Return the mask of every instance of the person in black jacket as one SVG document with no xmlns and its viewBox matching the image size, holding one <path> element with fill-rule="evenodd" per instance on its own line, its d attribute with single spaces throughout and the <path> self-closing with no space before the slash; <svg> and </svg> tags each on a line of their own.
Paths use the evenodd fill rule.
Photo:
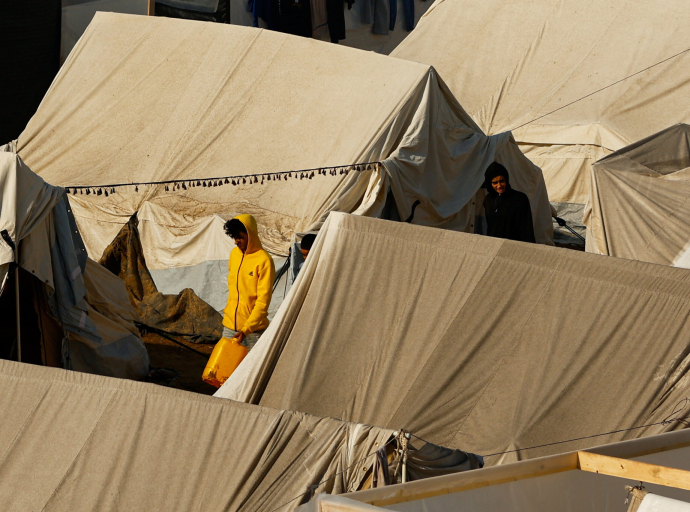
<svg viewBox="0 0 690 512">
<path fill-rule="evenodd" d="M 527 195 L 511 188 L 509 181 L 509 174 L 506 167 L 494 161 L 487 169 L 485 173 L 485 181 L 484 185 L 488 192 L 484 200 L 484 207 L 487 224 L 487 235 L 489 236 L 525 242 L 536 243 L 535 238 L 530 204 Z"/>
</svg>

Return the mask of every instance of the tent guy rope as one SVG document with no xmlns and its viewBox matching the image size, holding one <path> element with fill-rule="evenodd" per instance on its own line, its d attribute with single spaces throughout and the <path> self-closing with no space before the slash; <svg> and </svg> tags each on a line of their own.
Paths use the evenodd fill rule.
<svg viewBox="0 0 690 512">
<path fill-rule="evenodd" d="M 546 113 L 518 126 L 510 130 L 511 132 L 516 130 L 554 113 L 605 90 L 657 66 L 686 53 L 690 52 L 690 48 L 688 48 L 634 73 L 584 96 Z"/>
<path fill-rule="evenodd" d="M 690 397 L 686 397 L 678 402 L 669 416 L 659 422 L 624 429 L 620 429 L 602 433 L 596 434 L 560 441 L 500 452 L 480 456 L 484 458 L 500 455 L 556 445 L 608 435 L 612 434 L 625 432 L 658 425 L 667 425 L 677 421 L 686 427 L 690 427 L 690 416 L 685 416 L 677 418 L 670 417 L 683 410 L 686 406 L 690 405 Z M 427 441 L 411 432 L 412 436 L 423 442 L 431 444 Z"/>
<path fill-rule="evenodd" d="M 377 170 L 381 162 L 377 161 L 337 166 L 331 166 L 299 170 L 228 176 L 209 178 L 197 178 L 144 182 L 121 183 L 113 184 L 68 186 L 64 186 L 68 194 L 103 195 L 107 196 L 116 193 L 117 189 L 128 187 L 134 187 L 134 191 L 138 192 L 140 186 L 165 186 L 165 190 L 186 190 L 197 187 L 216 187 L 226 185 L 264 184 L 265 181 L 286 181 L 290 178 L 300 179 L 313 179 L 316 174 L 326 176 L 348 175 L 350 171 L 361 172 Z"/>
</svg>

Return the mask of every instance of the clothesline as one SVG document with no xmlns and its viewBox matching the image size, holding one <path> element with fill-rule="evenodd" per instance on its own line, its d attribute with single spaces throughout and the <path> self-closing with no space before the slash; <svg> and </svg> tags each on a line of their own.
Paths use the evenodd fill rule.
<svg viewBox="0 0 690 512">
<path fill-rule="evenodd" d="M 237 186 L 242 185 L 262 184 L 266 181 L 286 181 L 291 178 L 298 179 L 313 179 L 316 174 L 326 176 L 348 175 L 350 171 L 359 172 L 376 170 L 381 162 L 377 161 L 339 166 L 331 166 L 299 170 L 229 176 L 210 178 L 196 178 L 141 182 L 93 185 L 65 186 L 67 194 L 102 195 L 108 196 L 115 193 L 120 189 L 127 187 L 134 187 L 134 192 L 139 192 L 139 187 L 150 186 L 165 186 L 165 190 L 186 190 L 197 187 L 215 187 L 227 185 Z"/>
</svg>

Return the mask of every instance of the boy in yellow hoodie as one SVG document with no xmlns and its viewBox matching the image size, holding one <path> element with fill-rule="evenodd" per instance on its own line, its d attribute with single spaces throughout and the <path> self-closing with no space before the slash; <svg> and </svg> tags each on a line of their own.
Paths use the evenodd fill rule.
<svg viewBox="0 0 690 512">
<path fill-rule="evenodd" d="M 224 227 L 226 234 L 234 239 L 236 247 L 230 252 L 228 281 L 229 293 L 228 302 L 224 311 L 223 326 L 223 337 L 232 338 L 251 350 L 258 340 L 261 334 L 268 326 L 268 308 L 270 304 L 275 276 L 275 268 L 271 256 L 263 249 L 258 234 L 257 225 L 253 216 L 244 214 L 227 221 Z"/>
</svg>

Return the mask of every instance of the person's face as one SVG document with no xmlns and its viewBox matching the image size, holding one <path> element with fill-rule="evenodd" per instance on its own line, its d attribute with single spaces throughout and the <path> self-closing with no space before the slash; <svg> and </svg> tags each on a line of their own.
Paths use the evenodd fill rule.
<svg viewBox="0 0 690 512">
<path fill-rule="evenodd" d="M 501 194 L 505 192 L 506 188 L 506 181 L 505 177 L 501 176 L 496 176 L 498 177 L 493 178 L 491 182 L 491 184 L 494 190 L 499 194 Z"/>
<path fill-rule="evenodd" d="M 233 239 L 236 245 L 243 253 L 247 251 L 246 250 L 248 245 L 248 234 L 246 233 L 239 233 L 238 237 Z"/>
<path fill-rule="evenodd" d="M 300 249 L 304 259 L 306 260 L 307 257 L 309 253 L 309 249 L 306 249 L 302 248 Z"/>
</svg>

